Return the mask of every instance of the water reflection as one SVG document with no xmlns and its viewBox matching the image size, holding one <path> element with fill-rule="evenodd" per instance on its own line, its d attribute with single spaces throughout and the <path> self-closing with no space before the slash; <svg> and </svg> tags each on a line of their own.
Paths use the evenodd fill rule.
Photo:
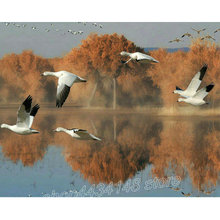
<svg viewBox="0 0 220 220">
<path fill-rule="evenodd" d="M 48 146 L 59 147 L 64 158 L 69 167 L 75 173 L 79 172 L 80 176 L 91 184 L 108 183 L 117 184 L 120 180 L 123 183 L 148 169 L 151 177 L 166 178 L 174 175 L 181 177 L 182 181 L 189 179 L 192 188 L 207 194 L 211 194 L 217 186 L 219 181 L 220 157 L 219 139 L 220 137 L 220 122 L 215 119 L 193 118 L 189 117 L 183 118 L 167 118 L 151 117 L 145 114 L 120 114 L 88 112 L 84 111 L 78 112 L 67 108 L 59 112 L 53 110 L 41 111 L 35 121 L 33 127 L 42 132 L 38 135 L 24 136 L 18 135 L 6 130 L 1 129 L 0 134 L 0 144 L 2 147 L 3 156 L 16 164 L 21 161 L 23 167 L 34 167 L 43 160 L 48 150 Z M 55 128 L 61 126 L 69 128 L 76 127 L 85 129 L 104 140 L 101 142 L 76 140 L 63 133 L 55 134 L 51 131 Z M 4 117 L 2 121 L 6 120 L 12 123 L 16 120 L 14 116 L 14 111 L 9 111 L 4 113 Z M 49 158 L 55 162 L 57 162 L 55 158 Z"/>
</svg>

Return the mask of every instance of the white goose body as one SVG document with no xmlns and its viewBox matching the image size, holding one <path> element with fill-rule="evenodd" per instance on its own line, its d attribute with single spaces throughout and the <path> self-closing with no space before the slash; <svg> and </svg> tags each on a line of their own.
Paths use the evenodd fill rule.
<svg viewBox="0 0 220 220">
<path fill-rule="evenodd" d="M 136 60 L 138 62 L 153 63 L 159 63 L 159 61 L 158 61 L 152 57 L 148 55 L 138 52 L 131 53 L 123 51 L 120 54 L 120 55 L 125 56 L 129 56 L 130 58 L 129 60 L 125 62 L 126 61 L 121 61 L 126 64 L 127 63 L 131 61 L 132 60 Z"/>
<path fill-rule="evenodd" d="M 81 140 L 94 140 L 101 141 L 101 139 L 97 137 L 92 134 L 91 134 L 86 130 L 74 128 L 70 129 L 66 129 L 61 127 L 59 127 L 55 129 L 54 132 L 64 132 L 71 136 L 71 137 Z"/>
<path fill-rule="evenodd" d="M 60 106 L 61 108 L 69 94 L 70 90 L 70 89 L 74 83 L 85 82 L 86 82 L 86 80 L 72 73 L 65 71 L 59 71 L 57 72 L 45 72 L 40 75 L 45 76 L 54 76 L 58 78 L 58 82 L 56 100 L 56 105 L 59 109 Z"/>
<path fill-rule="evenodd" d="M 195 73 L 195 75 L 188 86 L 186 90 L 183 90 L 178 87 L 177 86 L 173 93 L 178 94 L 183 97 L 186 98 L 187 98 L 191 97 L 195 95 L 204 77 L 207 69 L 207 65 L 205 64 L 200 70 L 196 75 Z"/>
<path fill-rule="evenodd" d="M 2 123 L 1 128 L 6 128 L 18 134 L 23 135 L 27 135 L 37 133 L 39 133 L 40 132 L 31 128 L 34 118 L 38 111 L 40 107 L 37 103 L 31 110 L 32 98 L 31 96 L 28 96 L 22 104 L 18 110 L 17 115 L 17 123 L 14 125 L 3 124 Z"/>
<path fill-rule="evenodd" d="M 189 104 L 191 104 L 197 106 L 205 104 L 209 104 L 203 100 L 209 93 L 212 89 L 213 89 L 214 85 L 212 82 L 211 84 L 203 88 L 196 92 L 196 94 L 194 96 L 185 98 L 179 98 L 177 102 L 185 102 Z"/>
</svg>

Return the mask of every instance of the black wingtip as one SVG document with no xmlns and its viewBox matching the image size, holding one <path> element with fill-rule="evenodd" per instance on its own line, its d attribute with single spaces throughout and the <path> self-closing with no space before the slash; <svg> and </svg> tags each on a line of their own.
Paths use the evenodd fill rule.
<svg viewBox="0 0 220 220">
<path fill-rule="evenodd" d="M 176 90 L 178 90 L 182 91 L 182 89 L 177 86 L 176 85 Z"/>
<path fill-rule="evenodd" d="M 32 109 L 30 115 L 31 116 L 33 116 L 34 117 L 37 113 L 40 107 L 37 103 Z"/>
<path fill-rule="evenodd" d="M 62 107 L 69 94 L 70 90 L 70 87 L 66 85 L 65 85 L 63 89 L 60 93 L 60 94 L 57 95 L 56 103 L 56 107 L 58 107 L 58 108 Z"/>
<path fill-rule="evenodd" d="M 204 64 L 200 71 L 200 75 L 199 80 L 202 80 L 205 74 L 208 67 L 208 65 L 206 64 Z"/>
<path fill-rule="evenodd" d="M 214 87 L 214 83 L 209 84 L 211 85 L 206 86 L 206 92 L 210 92 L 213 88 Z"/>
<path fill-rule="evenodd" d="M 33 98 L 29 95 L 22 104 L 25 106 L 25 111 L 29 113 L 31 109 L 32 99 Z"/>
<path fill-rule="evenodd" d="M 122 61 L 121 59 L 121 63 L 124 64 L 127 62 L 123 60 Z"/>
</svg>

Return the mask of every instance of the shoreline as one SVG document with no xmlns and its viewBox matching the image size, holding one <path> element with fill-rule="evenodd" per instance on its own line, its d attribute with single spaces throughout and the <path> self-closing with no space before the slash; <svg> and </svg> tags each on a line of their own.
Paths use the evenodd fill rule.
<svg viewBox="0 0 220 220">
<path fill-rule="evenodd" d="M 41 107 L 41 112 L 45 112 L 48 111 L 53 112 L 59 110 L 60 113 L 69 111 L 76 112 L 84 113 L 91 112 L 89 113 L 114 114 L 146 114 L 150 116 L 165 117 L 202 117 L 200 116 L 209 117 L 215 117 L 220 116 L 220 108 L 210 109 L 201 109 L 201 107 L 192 107 L 184 106 L 173 108 L 166 108 L 162 107 L 162 108 L 157 107 L 147 108 L 139 108 L 141 107 L 135 108 L 121 108 L 115 109 L 115 110 L 111 108 L 93 107 L 87 107 L 70 105 L 66 105 L 61 108 L 56 108 L 54 104 L 48 104 L 44 103 L 40 105 Z M 13 111 L 17 110 L 20 105 L 19 103 L 12 103 L 14 104 L 0 105 L 0 111 L 9 110 L 13 110 Z"/>
</svg>

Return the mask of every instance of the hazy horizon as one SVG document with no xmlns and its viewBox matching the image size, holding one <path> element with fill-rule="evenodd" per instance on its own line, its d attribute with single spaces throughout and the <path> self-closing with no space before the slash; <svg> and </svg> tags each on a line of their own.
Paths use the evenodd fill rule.
<svg viewBox="0 0 220 220">
<path fill-rule="evenodd" d="M 102 34 L 114 34 L 112 33 L 122 34 L 129 40 L 133 41 L 138 46 L 145 48 L 151 47 L 172 48 L 177 48 L 188 47 L 190 44 L 190 40 L 186 37 L 183 42 L 177 43 L 168 43 L 169 41 L 181 36 L 184 33 L 189 32 L 195 36 L 199 36 L 196 32 L 191 29 L 191 27 L 198 29 L 204 28 L 208 29 L 199 35 L 208 34 L 214 36 L 217 42 L 220 40 L 220 33 L 213 34 L 214 30 L 218 29 L 220 26 L 219 22 L 191 22 L 193 23 L 185 22 L 96 22 L 97 26 L 93 25 L 93 23 L 89 22 L 84 25 L 83 23 L 73 22 L 17 22 L 16 21 L 14 26 L 11 21 L 9 26 L 6 26 L 4 22 L 0 22 L 0 27 L 1 31 L 0 40 L 1 44 L 0 59 L 6 54 L 14 53 L 18 54 L 25 50 L 32 50 L 35 54 L 49 58 L 62 56 L 67 53 L 73 48 L 81 44 L 81 41 L 87 38 L 89 34 L 93 33 Z M 67 32 L 68 30 L 77 31 L 83 31 L 82 35 L 79 34 L 75 35 Z M 33 31 L 32 27 L 36 27 L 37 29 Z M 45 29 L 49 29 L 50 31 L 46 33 Z M 26 24 L 26 26 L 22 28 L 22 24 Z M 20 25 L 21 27 L 16 27 L 15 25 Z M 103 25 L 103 28 L 102 28 L 98 25 Z"/>
</svg>

